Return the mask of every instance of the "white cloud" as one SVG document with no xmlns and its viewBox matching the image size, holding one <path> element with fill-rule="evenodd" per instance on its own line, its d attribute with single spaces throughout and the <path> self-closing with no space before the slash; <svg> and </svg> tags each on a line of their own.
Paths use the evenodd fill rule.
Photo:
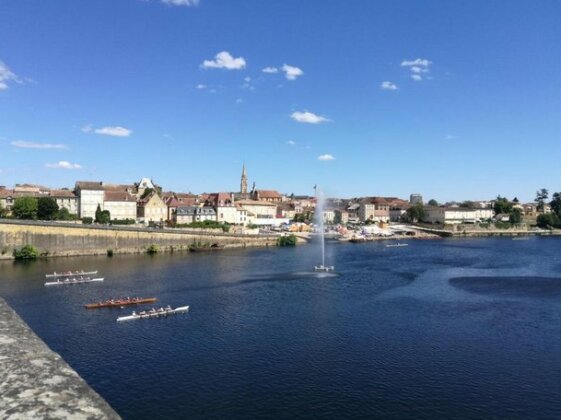
<svg viewBox="0 0 561 420">
<path fill-rule="evenodd" d="M 335 160 L 335 157 L 333 155 L 329 154 L 325 154 L 318 156 L 318 158 L 317 159 L 321 161 L 330 161 Z"/>
<path fill-rule="evenodd" d="M 296 142 L 292 140 L 290 140 L 286 142 L 287 145 L 291 145 L 292 146 L 296 144 Z"/>
<path fill-rule="evenodd" d="M 38 143 L 34 142 L 19 140 L 20 141 L 15 141 L 11 142 L 11 145 L 19 148 L 42 149 L 67 149 L 67 146 L 63 144 Z"/>
<path fill-rule="evenodd" d="M 274 74 L 279 72 L 279 69 L 275 67 L 270 67 L 270 66 L 262 69 L 262 70 L 263 73 L 267 73 Z"/>
<path fill-rule="evenodd" d="M 248 83 L 251 82 L 251 77 L 248 76 L 244 78 L 244 81 Z"/>
<path fill-rule="evenodd" d="M 88 133 L 92 131 L 93 130 L 93 126 L 90 124 L 88 124 L 86 125 L 82 127 L 81 126 L 81 131 L 85 133 Z"/>
<path fill-rule="evenodd" d="M 59 161 L 59 162 L 52 164 L 48 164 L 44 165 L 48 168 L 57 169 L 80 169 L 83 167 L 80 165 L 75 163 L 71 163 L 67 161 Z"/>
<path fill-rule="evenodd" d="M 5 90 L 9 88 L 8 83 L 12 82 L 19 83 L 23 83 L 20 79 L 16 74 L 12 72 L 4 62 L 0 61 L 0 91 Z"/>
<path fill-rule="evenodd" d="M 417 66 L 428 67 L 433 62 L 429 61 L 431 60 L 418 58 L 419 59 L 411 60 L 403 60 L 401 64 L 401 66 L 406 67 Z"/>
<path fill-rule="evenodd" d="M 109 126 L 97 129 L 93 130 L 97 134 L 110 136 L 121 137 L 127 137 L 131 135 L 132 134 L 132 130 L 123 127 L 117 126 Z"/>
<path fill-rule="evenodd" d="M 304 73 L 300 68 L 293 66 L 288 65 L 283 63 L 282 70 L 285 74 L 286 79 L 291 80 L 295 80 L 299 77 L 303 75 Z"/>
<path fill-rule="evenodd" d="M 221 68 L 231 70 L 238 70 L 242 69 L 246 67 L 246 60 L 242 57 L 234 58 L 230 53 L 226 51 L 217 53 L 214 60 L 204 60 L 201 66 L 204 68 Z"/>
<path fill-rule="evenodd" d="M 199 4 L 199 0 L 161 0 L 162 3 L 167 5 L 174 6 L 184 6 L 188 7 L 192 6 L 196 6 Z"/>
<path fill-rule="evenodd" d="M 305 111 L 303 112 L 296 112 L 292 113 L 290 117 L 297 122 L 313 124 L 317 124 L 330 121 L 330 120 L 322 116 L 317 115 L 311 112 Z"/>
<path fill-rule="evenodd" d="M 422 76 L 418 74 L 413 74 L 412 73 L 411 78 L 416 81 L 420 81 L 423 80 Z"/>
<path fill-rule="evenodd" d="M 392 82 L 388 81 L 384 81 L 380 84 L 380 88 L 383 90 L 398 90 L 398 86 Z"/>
<path fill-rule="evenodd" d="M 196 89 L 205 89 L 208 87 L 204 84 L 198 84 L 197 86 L 196 84 Z"/>
</svg>

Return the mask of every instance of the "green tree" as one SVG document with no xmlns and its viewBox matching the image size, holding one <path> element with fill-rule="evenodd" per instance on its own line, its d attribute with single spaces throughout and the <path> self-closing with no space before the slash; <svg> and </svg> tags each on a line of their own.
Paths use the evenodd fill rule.
<svg viewBox="0 0 561 420">
<path fill-rule="evenodd" d="M 434 199 L 432 199 L 428 201 L 428 205 L 434 207 L 438 207 L 439 205 L 439 203 Z"/>
<path fill-rule="evenodd" d="M 3 206 L 0 202 L 0 218 L 3 218 L 7 216 L 8 212 Z"/>
<path fill-rule="evenodd" d="M 100 204 L 98 204 L 95 214 L 95 219 L 96 223 L 103 224 L 108 224 L 111 220 L 110 212 L 107 210 L 101 210 Z"/>
<path fill-rule="evenodd" d="M 543 228 L 549 228 L 554 227 L 558 228 L 561 227 L 561 222 L 560 217 L 556 215 L 558 214 L 552 213 L 548 213 L 550 214 L 540 214 L 537 218 L 537 223 L 538 227 Z"/>
<path fill-rule="evenodd" d="M 12 207 L 12 212 L 16 218 L 21 219 L 37 219 L 38 204 L 37 199 L 32 197 L 20 197 L 16 198 Z"/>
<path fill-rule="evenodd" d="M 515 198 L 511 201 L 515 204 L 518 204 L 519 203 L 519 199 L 517 197 L 513 197 Z"/>
<path fill-rule="evenodd" d="M 291 246 L 295 246 L 297 243 L 297 238 L 295 235 L 291 234 L 292 235 L 282 236 L 277 239 L 277 245 L 281 247 Z"/>
<path fill-rule="evenodd" d="M 504 213 L 509 214 L 511 213 L 513 208 L 513 204 L 506 198 L 499 195 L 496 199 L 493 208 L 496 214 Z"/>
<path fill-rule="evenodd" d="M 56 218 L 59 208 L 58 204 L 57 204 L 55 199 L 51 197 L 40 197 L 37 201 L 37 218 L 41 220 L 53 220 Z"/>
<path fill-rule="evenodd" d="M 557 192 L 553 194 L 551 203 L 550 204 L 552 210 L 557 216 L 561 218 L 561 192 Z"/>
<path fill-rule="evenodd" d="M 74 218 L 72 214 L 71 215 L 69 211 L 67 208 L 63 207 L 58 210 L 57 217 L 58 220 L 68 221 L 69 220 L 73 220 Z"/>
<path fill-rule="evenodd" d="M 30 245 L 26 245 L 19 249 L 14 249 L 13 254 L 13 255 L 16 260 L 25 260 L 36 259 L 38 256 L 38 251 L 34 246 Z"/>
<path fill-rule="evenodd" d="M 520 224 L 522 221 L 522 213 L 521 209 L 517 208 L 514 208 L 510 214 L 509 221 L 512 224 Z"/>
<path fill-rule="evenodd" d="M 153 188 L 146 188 L 142 195 L 141 195 L 140 199 L 143 199 L 149 196 L 154 190 Z"/>
<path fill-rule="evenodd" d="M 426 212 L 424 207 L 422 203 L 416 203 L 416 204 L 410 207 L 407 211 L 407 217 L 410 222 L 415 222 L 420 221 L 424 219 L 426 215 Z"/>
<path fill-rule="evenodd" d="M 468 200 L 461 203 L 460 202 L 460 207 L 468 208 L 471 209 L 475 209 L 477 206 L 478 205 L 474 202 Z"/>
<path fill-rule="evenodd" d="M 549 196 L 549 193 L 547 189 L 543 188 L 542 189 L 537 191 L 536 194 L 535 202 L 537 203 L 537 209 L 538 211 L 543 213 L 544 211 L 545 203 Z"/>
</svg>

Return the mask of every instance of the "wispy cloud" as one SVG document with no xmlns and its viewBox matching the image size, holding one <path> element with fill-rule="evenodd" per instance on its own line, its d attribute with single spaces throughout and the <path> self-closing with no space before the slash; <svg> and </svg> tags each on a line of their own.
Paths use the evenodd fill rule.
<svg viewBox="0 0 561 420">
<path fill-rule="evenodd" d="M 262 69 L 262 72 L 265 73 L 274 74 L 279 72 L 279 69 L 276 67 L 270 67 L 270 66 Z"/>
<path fill-rule="evenodd" d="M 384 81 L 380 84 L 380 88 L 383 90 L 398 90 L 398 86 L 392 82 L 390 81 Z"/>
<path fill-rule="evenodd" d="M 453 135 L 449 135 L 451 134 L 445 136 L 445 140 L 453 140 L 457 138 L 457 136 Z"/>
<path fill-rule="evenodd" d="M 66 161 L 59 161 L 59 162 L 51 164 L 47 163 L 45 167 L 53 169 L 81 169 L 82 167 L 81 165 L 74 163 L 73 163 Z"/>
<path fill-rule="evenodd" d="M 162 3 L 171 6 L 183 6 L 187 7 L 196 6 L 198 5 L 200 1 L 198 0 L 161 0 Z"/>
<path fill-rule="evenodd" d="M 318 124 L 330 121 L 330 120 L 322 116 L 313 113 L 308 111 L 302 112 L 296 112 L 292 113 L 290 117 L 294 120 L 301 123 Z"/>
<path fill-rule="evenodd" d="M 409 69 L 411 78 L 416 81 L 422 81 L 423 77 L 422 75 L 430 72 L 430 65 L 433 63 L 429 59 L 418 58 L 414 60 L 403 60 L 400 65 Z"/>
<path fill-rule="evenodd" d="M 207 85 L 203 84 L 198 84 L 194 87 L 197 89 L 202 90 L 207 88 Z"/>
<path fill-rule="evenodd" d="M 0 91 L 9 89 L 9 83 L 22 83 L 21 79 L 14 73 L 10 69 L 4 62 L 0 61 Z"/>
<path fill-rule="evenodd" d="M 304 73 L 300 68 L 293 66 L 288 65 L 284 63 L 281 69 L 285 74 L 286 79 L 291 80 L 295 80 L 299 77 L 303 75 Z"/>
<path fill-rule="evenodd" d="M 286 142 L 286 144 L 291 146 L 296 145 L 296 142 L 292 140 L 290 140 Z"/>
<path fill-rule="evenodd" d="M 81 127 L 81 131 L 84 133 L 91 133 L 89 132 L 93 131 L 93 126 L 90 124 L 88 124 Z"/>
<path fill-rule="evenodd" d="M 93 130 L 97 134 L 118 137 L 128 137 L 132 134 L 132 130 L 119 126 L 106 126 L 108 127 L 104 127 L 97 129 Z"/>
<path fill-rule="evenodd" d="M 65 149 L 69 148 L 65 145 L 61 144 L 39 143 L 35 142 L 19 140 L 17 141 L 12 141 L 11 144 L 12 146 L 20 148 L 37 149 Z"/>
<path fill-rule="evenodd" d="M 325 154 L 318 156 L 318 158 L 317 159 L 321 161 L 330 161 L 335 160 L 335 157 L 333 155 L 329 154 Z"/>
<path fill-rule="evenodd" d="M 234 58 L 230 53 L 226 51 L 222 51 L 217 54 L 213 60 L 204 60 L 200 67 L 207 69 L 212 68 L 217 68 L 231 70 L 238 70 L 242 69 L 246 67 L 246 62 L 244 58 L 240 57 Z"/>
</svg>

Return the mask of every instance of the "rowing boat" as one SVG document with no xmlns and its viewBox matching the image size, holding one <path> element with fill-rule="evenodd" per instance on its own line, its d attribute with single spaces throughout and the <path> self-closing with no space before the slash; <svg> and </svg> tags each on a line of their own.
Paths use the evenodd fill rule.
<svg viewBox="0 0 561 420">
<path fill-rule="evenodd" d="M 392 247 L 405 247 L 409 245 L 406 243 L 398 243 L 396 244 L 388 244 L 385 246 L 389 248 Z"/>
<path fill-rule="evenodd" d="M 73 272 L 72 271 L 59 273 L 55 272 L 51 274 L 46 274 L 45 277 L 47 278 L 68 277 L 73 276 L 94 275 L 98 273 L 98 271 L 88 271 L 88 272 L 81 270 L 83 271 L 79 271 Z"/>
<path fill-rule="evenodd" d="M 117 318 L 117 322 L 134 320 L 138 319 L 142 319 L 164 317 L 176 314 L 185 313 L 189 310 L 189 306 L 178 307 L 173 310 L 170 306 L 156 310 L 153 308 L 149 311 L 143 311 L 138 313 L 133 311 L 131 315 Z"/>
<path fill-rule="evenodd" d="M 152 303 L 158 300 L 154 297 L 150 298 L 143 298 L 137 297 L 139 298 L 118 299 L 114 299 L 96 303 L 86 304 L 84 308 L 91 309 L 109 307 L 119 307 L 137 304 L 141 304 Z"/>
<path fill-rule="evenodd" d="M 87 283 L 96 282 L 100 282 L 104 281 L 104 278 L 79 278 L 67 279 L 69 278 L 62 280 L 57 279 L 56 281 L 51 282 L 47 282 L 43 285 L 47 286 L 66 285 L 76 284 Z"/>
</svg>

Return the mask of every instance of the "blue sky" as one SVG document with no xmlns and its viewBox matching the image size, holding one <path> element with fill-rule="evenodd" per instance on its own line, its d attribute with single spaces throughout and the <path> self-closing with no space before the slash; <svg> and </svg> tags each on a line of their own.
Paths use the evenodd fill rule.
<svg viewBox="0 0 561 420">
<path fill-rule="evenodd" d="M 0 0 L 0 184 L 39 183 L 50 186 L 73 186 L 75 179 L 127 183 L 148 175 L 166 189 L 199 192 L 238 189 L 242 162 L 246 162 L 249 178 L 259 188 L 312 195 L 315 183 L 336 196 L 387 195 L 406 197 L 413 191 L 439 200 L 491 198 L 499 194 L 531 201 L 537 188 L 560 190 L 558 171 L 561 153 L 561 1 L 447 1 L 205 0 L 54 0 Z"/>
</svg>

